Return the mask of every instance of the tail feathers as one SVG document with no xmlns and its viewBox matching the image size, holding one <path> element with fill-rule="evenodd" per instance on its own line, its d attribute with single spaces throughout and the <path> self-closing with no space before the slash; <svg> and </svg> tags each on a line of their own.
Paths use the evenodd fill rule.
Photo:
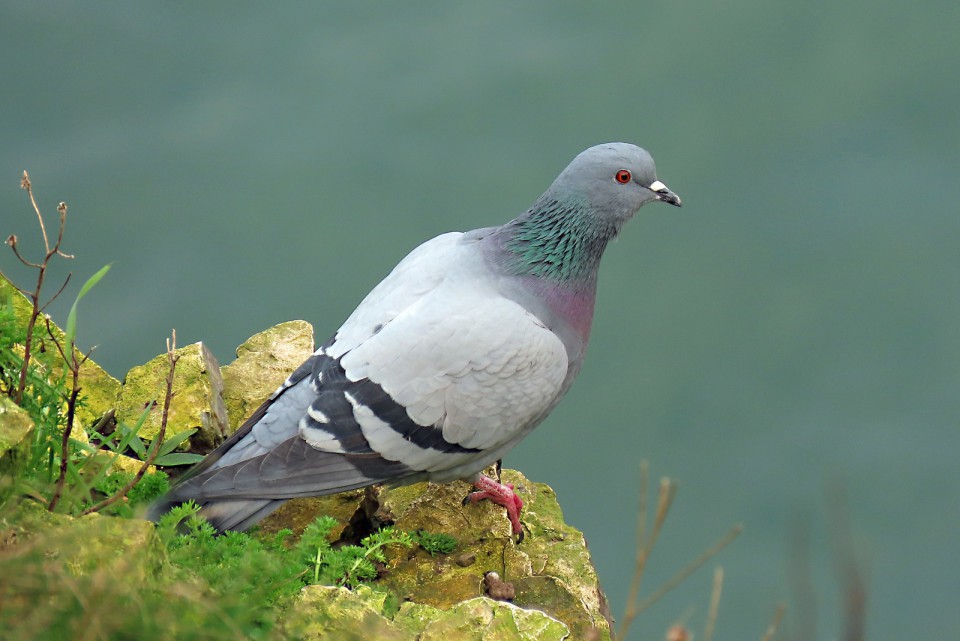
<svg viewBox="0 0 960 641">
<path fill-rule="evenodd" d="M 202 502 L 199 514 L 207 520 L 219 533 L 229 530 L 238 531 L 244 531 L 283 505 L 287 499 L 232 499 Z M 173 499 L 162 499 L 150 507 L 147 518 L 152 521 L 157 522 L 167 511 L 184 501 Z"/>
<path fill-rule="evenodd" d="M 213 501 L 202 505 L 200 514 L 220 532 L 228 530 L 244 531 L 277 509 L 287 501 L 284 499 L 237 499 L 233 500 Z"/>
</svg>

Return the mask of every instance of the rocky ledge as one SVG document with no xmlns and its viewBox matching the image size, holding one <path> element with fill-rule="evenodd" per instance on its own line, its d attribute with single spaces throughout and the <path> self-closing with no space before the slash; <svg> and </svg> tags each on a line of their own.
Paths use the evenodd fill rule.
<svg viewBox="0 0 960 641">
<path fill-rule="evenodd" d="M 555 493 L 549 486 L 529 481 L 519 472 L 502 470 L 503 480 L 514 484 L 525 505 L 522 517 L 526 537 L 517 545 L 503 510 L 486 502 L 462 506 L 462 500 L 471 489 L 467 483 L 434 484 L 424 483 L 398 488 L 375 487 L 327 497 L 291 501 L 259 526 L 265 536 L 286 527 L 299 534 L 317 515 L 328 514 L 343 523 L 337 534 L 342 542 L 353 542 L 382 525 L 392 524 L 400 530 L 450 534 L 458 541 L 455 552 L 432 556 L 422 549 L 398 550 L 388 558 L 374 584 L 376 589 L 312 586 L 305 588 L 280 623 L 290 638 L 418 640 L 449 638 L 487 641 L 576 639 L 591 640 L 610 639 L 611 622 L 583 534 L 565 523 Z M 200 454 L 210 450 L 254 411 L 258 403 L 313 351 L 313 330 L 307 322 L 291 320 L 253 336 L 237 349 L 237 359 L 223 368 L 201 342 L 181 348 L 167 432 L 170 436 L 193 427 L 199 431 L 181 447 Z M 84 440 L 86 431 L 107 418 L 133 425 L 150 402 L 162 400 L 166 373 L 165 357 L 160 356 L 128 372 L 122 384 L 88 360 L 82 378 L 87 402 L 74 427 L 76 437 Z M 26 438 L 31 430 L 15 407 L 0 408 L 0 460 L 8 469 L 20 438 Z M 138 547 L 159 545 L 154 536 L 143 536 L 144 522 L 115 520 L 119 529 L 132 528 Z M 12 302 L 18 318 L 23 316 L 27 301 L 0 281 L 0 302 Z M 157 402 L 141 433 L 146 439 L 157 434 L 160 415 Z M 58 528 L 88 522 L 91 517 L 74 520 L 61 516 Z M 389 593 L 400 609 L 383 607 Z M 161 553 L 149 552 L 144 558 L 157 558 Z M 82 559 L 72 565 L 82 569 Z"/>
</svg>

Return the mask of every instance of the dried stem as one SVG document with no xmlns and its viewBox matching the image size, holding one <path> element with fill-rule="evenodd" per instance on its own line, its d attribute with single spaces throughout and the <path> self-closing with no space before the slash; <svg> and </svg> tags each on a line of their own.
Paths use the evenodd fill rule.
<svg viewBox="0 0 960 641">
<path fill-rule="evenodd" d="M 176 352 L 176 334 L 174 329 L 171 338 L 167 340 L 168 373 L 166 379 L 166 389 L 162 413 L 160 429 L 152 442 L 145 459 L 132 480 L 118 492 L 97 504 L 82 511 L 81 516 L 99 511 L 120 500 L 138 483 L 157 456 L 163 441 L 167 426 L 170 406 L 173 394 L 174 373 L 179 356 Z"/>
<path fill-rule="evenodd" d="M 828 495 L 828 506 L 830 518 L 831 541 L 833 550 L 834 566 L 843 602 L 843 633 L 841 637 L 844 641 L 862 641 L 865 637 L 866 606 L 867 600 L 867 582 L 853 538 L 845 485 L 842 479 L 835 479 Z"/>
<path fill-rule="evenodd" d="M 48 239 L 43 218 L 41 214 L 32 191 L 32 184 L 26 170 L 24 170 L 21 182 L 21 188 L 25 189 L 27 192 L 34 210 L 37 216 L 42 233 L 46 253 L 50 255 L 51 251 Z"/>
<path fill-rule="evenodd" d="M 66 288 L 69 283 L 73 273 L 68 273 L 63 283 L 58 291 L 49 299 L 44 303 L 40 309 L 40 312 L 43 313 L 46 308 L 55 300 L 59 297 Z"/>
<path fill-rule="evenodd" d="M 793 624 L 790 637 L 794 639 L 815 639 L 818 635 L 818 613 L 817 596 L 813 582 L 810 557 L 810 546 L 811 528 L 809 517 L 798 517 L 793 528 L 790 545 L 792 552 L 789 557 L 788 574 L 794 608 Z"/>
<path fill-rule="evenodd" d="M 45 317 L 46 330 L 71 374 L 71 391 L 67 399 L 67 419 L 61 437 L 61 453 L 58 478 L 55 484 L 55 491 L 48 505 L 48 510 L 53 511 L 61 499 L 64 488 L 68 470 L 69 443 L 73 428 L 77 403 L 81 389 L 79 377 L 82 366 L 88 359 L 92 350 L 88 351 L 82 358 L 78 358 L 74 344 L 65 345 L 59 341 L 49 317 Z"/>
<path fill-rule="evenodd" d="M 71 254 L 67 254 L 61 251 L 60 248 L 62 241 L 65 228 L 66 215 L 67 211 L 67 204 L 61 201 L 58 205 L 57 209 L 59 216 L 59 223 L 58 236 L 56 244 L 54 247 L 55 252 L 62 257 L 70 259 L 75 257 Z"/>
<path fill-rule="evenodd" d="M 704 630 L 704 636 L 703 641 L 711 641 L 715 627 L 717 618 L 722 589 L 724 574 L 723 568 L 719 566 L 715 569 L 712 590 L 707 618 Z"/>
<path fill-rule="evenodd" d="M 697 558 L 664 583 L 653 593 L 637 606 L 637 614 L 641 613 L 658 601 L 695 571 L 729 544 L 742 532 L 742 525 L 736 525 L 726 535 Z"/>
<path fill-rule="evenodd" d="M 627 602 L 628 606 L 624 616 L 624 620 L 621 624 L 618 636 L 623 638 L 629 626 L 626 617 L 631 617 L 631 607 L 638 601 L 644 566 L 646 562 L 646 547 L 645 543 L 647 523 L 649 476 L 649 466 L 647 460 L 642 460 L 640 464 L 640 475 L 638 509 L 636 541 L 636 550 L 635 571 L 632 578 Z"/>
<path fill-rule="evenodd" d="M 649 540 L 639 547 L 633 579 L 625 613 L 617 635 L 621 639 L 625 639 L 630 626 L 637 615 L 640 611 L 637 606 L 641 582 L 646 563 L 656 543 L 666 517 L 675 496 L 677 487 L 668 477 L 661 478 L 656 514 Z M 642 543 L 645 538 L 646 508 L 645 499 L 641 499 L 642 510 L 638 518 L 638 540 Z M 641 497 L 646 494 L 647 479 L 645 466 L 641 467 Z"/>
<path fill-rule="evenodd" d="M 776 632 L 785 613 L 786 609 L 786 605 L 782 603 L 778 605 L 773 618 L 764 635 L 761 639 L 761 641 L 771 641 L 776 633 Z"/>
<path fill-rule="evenodd" d="M 74 257 L 60 251 L 65 225 L 67 206 L 62 201 L 58 207 L 59 218 L 60 222 L 56 244 L 51 248 L 43 218 L 32 190 L 32 184 L 25 170 L 21 179 L 21 187 L 27 191 L 31 204 L 37 216 L 43 237 L 45 254 L 41 263 L 34 263 L 27 260 L 19 253 L 16 235 L 11 235 L 7 240 L 15 255 L 24 265 L 38 270 L 36 286 L 32 292 L 17 288 L 31 299 L 32 307 L 31 314 L 28 321 L 24 343 L 24 354 L 19 375 L 18 385 L 13 397 L 14 403 L 21 404 L 25 390 L 32 352 L 33 332 L 41 312 L 66 286 L 66 282 L 52 299 L 41 306 L 40 299 L 48 265 L 55 254 L 65 258 Z"/>
</svg>

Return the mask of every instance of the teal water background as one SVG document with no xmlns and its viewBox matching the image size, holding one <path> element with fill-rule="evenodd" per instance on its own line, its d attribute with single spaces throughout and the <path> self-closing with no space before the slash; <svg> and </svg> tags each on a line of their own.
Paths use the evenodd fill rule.
<svg viewBox="0 0 960 641">
<path fill-rule="evenodd" d="M 160 352 L 173 326 L 181 344 L 203 339 L 225 363 L 245 337 L 283 320 L 306 318 L 322 342 L 405 253 L 434 234 L 503 223 L 528 206 L 577 152 L 610 139 L 637 142 L 654 153 L 661 179 L 684 198 L 683 210 L 649 205 L 625 230 L 604 259 L 593 338 L 585 367 L 567 399 L 504 463 L 556 488 L 568 520 L 585 532 L 615 614 L 621 614 L 632 569 L 639 460 L 680 481 L 680 492 L 644 582 L 648 592 L 739 521 L 747 531 L 711 565 L 723 564 L 726 580 L 715 639 L 760 638 L 778 601 L 788 600 L 787 637 L 829 639 L 841 636 L 840 595 L 832 565 L 828 487 L 845 486 L 855 544 L 868 576 L 868 636 L 872 639 L 960 638 L 960 186 L 960 5 L 955 2 L 731 2 L 504 3 L 253 3 L 3 2 L 0 6 L 0 236 L 16 232 L 25 248 L 38 237 L 18 175 L 29 169 L 41 205 L 52 218 L 58 200 L 69 202 L 66 251 L 77 254 L 69 266 L 81 280 L 109 261 L 114 268 L 80 306 L 80 340 L 115 377 Z M 712 579 L 708 566 L 636 621 L 633 638 L 658 638 L 677 619 L 701 629 Z M 798 532 L 810 529 L 808 566 L 817 596 L 816 617 L 793 598 Z M 0 269 L 24 279 L 10 252 L 1 252 Z M 63 323 L 69 300 L 50 310 Z"/>
</svg>

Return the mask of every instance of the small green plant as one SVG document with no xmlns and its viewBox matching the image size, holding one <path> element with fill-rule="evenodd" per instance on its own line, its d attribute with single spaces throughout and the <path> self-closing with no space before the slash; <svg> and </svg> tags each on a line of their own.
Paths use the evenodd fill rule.
<svg viewBox="0 0 960 641">
<path fill-rule="evenodd" d="M 153 407 L 152 403 L 143 412 L 137 424 L 132 428 L 122 423 L 117 425 L 113 434 L 107 435 L 94 431 L 93 435 L 101 448 L 105 448 L 116 454 L 122 454 L 131 455 L 142 461 L 147 460 L 149 443 L 145 443 L 138 433 L 145 419 Z M 156 455 L 152 462 L 156 466 L 170 467 L 196 464 L 204 458 L 202 455 L 175 451 L 179 446 L 197 432 L 197 428 L 188 428 L 167 438 L 162 442 Z"/>
<path fill-rule="evenodd" d="M 450 554 L 456 550 L 458 544 L 456 538 L 444 533 L 432 533 L 421 530 L 411 534 L 414 541 L 425 551 L 434 557 L 440 554 Z"/>
<path fill-rule="evenodd" d="M 302 560 L 311 570 L 308 582 L 318 584 L 334 584 L 353 587 L 364 581 L 370 581 L 376 578 L 378 574 L 376 563 L 386 563 L 384 547 L 391 545 L 398 545 L 409 548 L 415 543 L 410 534 L 388 527 L 373 533 L 361 540 L 360 545 L 345 545 L 334 549 L 329 540 L 329 535 L 338 522 L 330 516 L 321 516 L 306 528 L 296 547 L 300 554 Z"/>
</svg>

